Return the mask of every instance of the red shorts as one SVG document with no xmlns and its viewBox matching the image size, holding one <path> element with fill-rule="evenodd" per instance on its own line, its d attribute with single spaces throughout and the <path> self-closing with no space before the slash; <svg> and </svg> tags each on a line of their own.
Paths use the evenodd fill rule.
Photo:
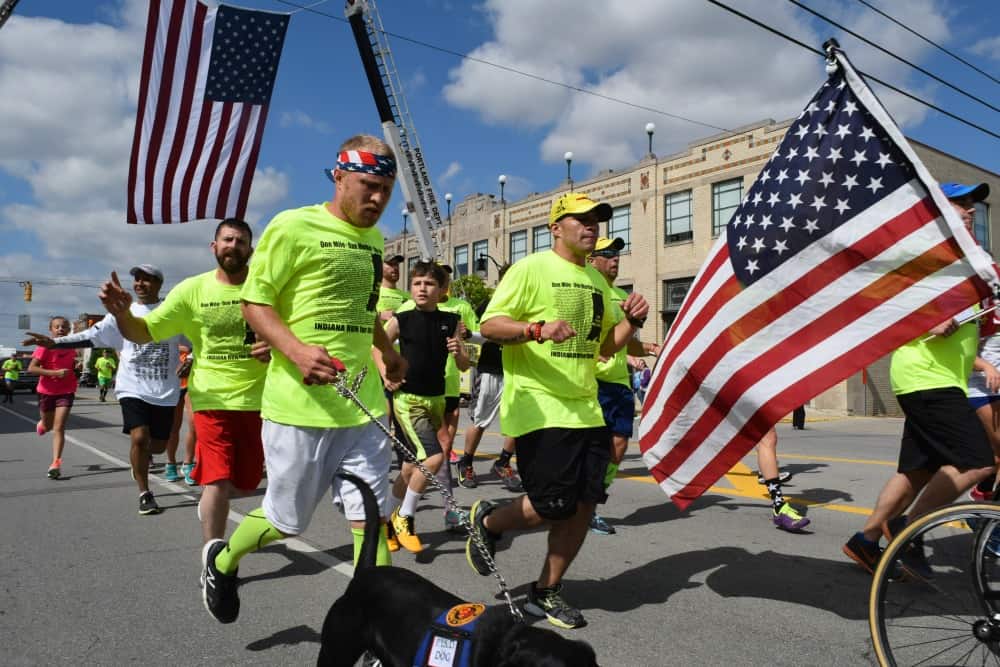
<svg viewBox="0 0 1000 667">
<path fill-rule="evenodd" d="M 38 393 L 38 400 L 39 408 L 41 413 L 52 412 L 58 407 L 66 407 L 71 408 L 74 402 L 75 393 L 61 394 L 50 394 Z"/>
<path fill-rule="evenodd" d="M 192 475 L 199 485 L 205 485 L 222 480 L 229 480 L 236 488 L 246 491 L 256 489 L 262 478 L 264 459 L 261 432 L 262 423 L 259 412 L 249 411 L 206 410 L 194 412 L 194 426 L 196 434 L 196 466 Z"/>
</svg>

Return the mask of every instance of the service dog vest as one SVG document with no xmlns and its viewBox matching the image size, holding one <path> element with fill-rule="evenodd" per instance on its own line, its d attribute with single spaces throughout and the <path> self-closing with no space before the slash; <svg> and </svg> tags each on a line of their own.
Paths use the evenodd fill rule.
<svg viewBox="0 0 1000 667">
<path fill-rule="evenodd" d="M 442 613 L 435 619 L 426 633 L 414 658 L 413 667 L 470 667 L 472 655 L 474 632 L 480 616 L 486 609 L 485 605 L 478 603 L 462 603 Z"/>
</svg>

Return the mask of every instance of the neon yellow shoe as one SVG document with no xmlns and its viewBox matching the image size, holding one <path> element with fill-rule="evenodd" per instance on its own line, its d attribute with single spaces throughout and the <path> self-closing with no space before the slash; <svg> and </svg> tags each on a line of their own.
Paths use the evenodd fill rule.
<svg viewBox="0 0 1000 667">
<path fill-rule="evenodd" d="M 393 513 L 391 517 L 391 523 L 399 544 L 408 551 L 412 553 L 420 553 L 423 549 L 422 542 L 415 532 L 415 519 L 411 516 L 406 517 L 399 515 L 398 507 Z"/>
</svg>

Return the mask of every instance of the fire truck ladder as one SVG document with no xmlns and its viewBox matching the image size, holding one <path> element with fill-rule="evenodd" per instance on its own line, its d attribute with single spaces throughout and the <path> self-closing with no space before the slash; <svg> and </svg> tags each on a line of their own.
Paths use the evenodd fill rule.
<svg viewBox="0 0 1000 667">
<path fill-rule="evenodd" d="M 0 28 L 2 28 L 14 10 L 19 1 L 20 0 L 4 0 L 2 4 L 0 4 Z"/>
<path fill-rule="evenodd" d="M 424 259 L 441 260 L 442 251 L 437 234 L 442 225 L 441 216 L 413 121 L 407 105 L 399 75 L 374 0 L 348 0 L 345 11 L 353 30 L 388 143 L 393 146 L 402 162 L 398 175 L 407 207 L 414 221 L 414 226 Z"/>
</svg>

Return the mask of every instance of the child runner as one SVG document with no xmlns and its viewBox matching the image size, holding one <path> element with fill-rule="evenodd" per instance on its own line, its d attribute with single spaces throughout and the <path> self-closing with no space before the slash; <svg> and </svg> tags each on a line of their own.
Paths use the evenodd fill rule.
<svg viewBox="0 0 1000 667">
<path fill-rule="evenodd" d="M 50 479 L 57 479 L 61 476 L 62 456 L 65 440 L 65 425 L 74 400 L 77 383 L 77 378 L 73 371 L 76 357 L 75 351 L 71 349 L 49 349 L 39 346 L 34 351 L 28 369 L 30 373 L 40 376 L 37 388 L 41 420 L 37 423 L 36 430 L 40 437 L 51 430 L 53 438 L 52 443 L 53 459 L 47 473 Z M 53 337 L 67 335 L 70 331 L 70 322 L 66 317 L 56 316 L 49 321 L 49 332 Z"/>
<path fill-rule="evenodd" d="M 15 356 L 11 356 L 10 358 L 4 361 L 2 368 L 4 375 L 4 384 L 6 393 L 3 403 L 13 403 L 14 386 L 23 367 L 20 361 Z"/>
<path fill-rule="evenodd" d="M 435 473 L 441 468 L 444 456 L 438 436 L 445 414 L 445 367 L 449 357 L 453 357 L 458 370 L 468 369 L 470 362 L 461 339 L 463 332 L 460 315 L 439 309 L 438 304 L 448 277 L 445 270 L 437 263 L 420 261 L 413 266 L 410 279 L 410 294 L 415 307 L 397 314 L 386 323 L 385 331 L 389 340 L 399 339 L 401 353 L 410 365 L 403 382 L 385 381 L 386 387 L 393 392 L 393 414 L 397 433 L 403 433 L 411 449 L 430 472 Z M 403 460 L 401 464 L 401 471 L 394 483 L 390 500 L 391 513 L 390 524 L 395 536 L 390 535 L 389 548 L 402 546 L 412 553 L 422 552 L 423 546 L 415 531 L 414 516 L 417 504 L 428 481 L 412 462 Z M 381 356 L 376 352 L 377 362 L 381 368 Z"/>
</svg>

